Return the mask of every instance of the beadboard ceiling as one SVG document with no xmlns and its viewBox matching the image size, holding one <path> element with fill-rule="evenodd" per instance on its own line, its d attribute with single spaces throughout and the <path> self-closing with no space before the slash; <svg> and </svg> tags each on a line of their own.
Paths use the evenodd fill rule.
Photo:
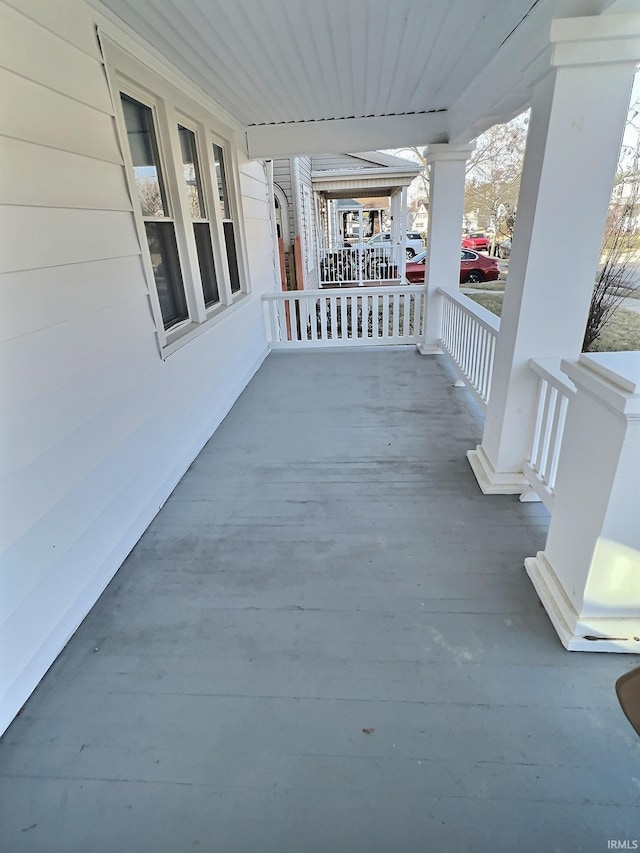
<svg viewBox="0 0 640 853">
<path fill-rule="evenodd" d="M 612 5 L 611 0 L 103 0 L 103 5 L 124 22 L 246 127 L 341 120 L 361 122 L 360 127 L 374 127 L 370 120 L 393 116 L 425 116 L 449 113 L 461 141 L 494 122 L 501 113 L 508 117 L 526 105 L 532 84 L 548 66 L 548 37 L 550 22 L 555 17 L 598 14 Z M 440 119 L 432 125 L 439 141 L 449 133 Z"/>
</svg>

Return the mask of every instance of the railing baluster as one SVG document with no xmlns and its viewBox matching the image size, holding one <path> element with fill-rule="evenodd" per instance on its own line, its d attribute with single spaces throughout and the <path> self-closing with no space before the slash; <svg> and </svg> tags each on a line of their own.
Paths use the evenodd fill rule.
<svg viewBox="0 0 640 853">
<path fill-rule="evenodd" d="M 392 336 L 395 340 L 399 335 L 399 314 L 400 316 L 398 296 L 395 293 L 392 298 L 393 306 L 393 317 Z"/>
<path fill-rule="evenodd" d="M 338 329 L 337 320 L 337 298 L 332 294 L 329 298 L 330 316 L 330 324 L 331 338 L 333 345 L 335 345 L 338 337 L 337 327 Z"/>
<path fill-rule="evenodd" d="M 348 326 L 347 301 L 347 296 L 343 293 L 340 294 L 340 328 L 339 337 L 341 341 L 345 342 L 349 339 Z"/>
<path fill-rule="evenodd" d="M 295 296 L 290 299 L 291 309 L 291 339 L 299 343 L 304 340 L 302 333 L 302 312 L 300 309 L 300 296 Z"/>
<path fill-rule="evenodd" d="M 389 294 L 384 292 L 383 297 L 382 327 L 382 339 L 387 340 L 389 336 Z"/>
<path fill-rule="evenodd" d="M 542 432 L 542 420 L 544 404 L 545 392 L 547 381 L 543 376 L 539 376 L 538 387 L 537 407 L 531 449 L 527 462 L 528 461 L 533 464 L 533 462 L 537 457 L 540 444 L 540 439 Z"/>
<path fill-rule="evenodd" d="M 326 341 L 328 339 L 327 326 L 327 297 L 323 295 L 319 300 L 320 312 L 320 325 L 319 336 L 320 340 Z"/>
<path fill-rule="evenodd" d="M 281 340 L 278 322 L 278 311 L 279 307 L 277 303 L 271 303 L 264 306 L 267 312 L 268 319 L 269 337 L 270 342 L 275 342 Z"/>
<path fill-rule="evenodd" d="M 548 449 L 549 436 L 550 416 L 555 398 L 556 390 L 553 386 L 547 383 L 544 395 L 544 401 L 542 419 L 542 431 L 538 449 L 538 453 L 534 461 L 534 466 L 538 472 L 542 472 L 545 467 Z"/>
<path fill-rule="evenodd" d="M 549 426 L 546 456 L 544 466 L 540 472 L 542 479 L 549 483 L 551 479 L 551 471 L 553 466 L 555 449 L 562 401 L 556 388 L 555 393 Z"/>
<path fill-rule="evenodd" d="M 554 418 L 554 433 L 550 445 L 550 462 L 548 468 L 547 480 L 549 488 L 552 492 L 555 490 L 555 483 L 563 433 L 569 401 L 568 397 L 564 395 L 559 395 L 559 405 L 557 405 L 557 418 Z"/>
<path fill-rule="evenodd" d="M 538 399 L 535 419 L 531 435 L 530 450 L 522 468 L 525 478 L 551 513 L 555 498 L 555 484 L 558 462 L 560 456 L 565 422 L 569 402 L 575 393 L 574 386 L 559 369 L 559 359 L 542 359 L 529 361 L 531 369 L 538 375 Z"/>
<path fill-rule="evenodd" d="M 405 294 L 403 298 L 404 305 L 403 328 L 402 333 L 404 337 L 408 336 L 409 332 L 410 323 L 411 303 L 411 294 Z"/>
<path fill-rule="evenodd" d="M 373 293 L 372 296 L 371 318 L 372 322 L 372 339 L 379 339 L 379 321 L 378 319 L 381 308 L 380 303 L 380 297 L 378 293 Z"/>
<path fill-rule="evenodd" d="M 318 339 L 317 328 L 317 301 L 309 299 L 310 300 L 305 300 L 305 316 L 309 318 L 307 322 L 310 333 L 310 340 L 316 343 Z"/>
</svg>

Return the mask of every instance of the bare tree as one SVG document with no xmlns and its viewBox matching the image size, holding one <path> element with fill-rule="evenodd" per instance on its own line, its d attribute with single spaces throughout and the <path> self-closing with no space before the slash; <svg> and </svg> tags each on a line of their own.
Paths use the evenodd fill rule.
<svg viewBox="0 0 640 853">
<path fill-rule="evenodd" d="M 395 156 L 402 157 L 418 164 L 421 166 L 421 170 L 416 178 L 413 188 L 413 193 L 416 209 L 422 202 L 428 205 L 429 193 L 429 170 L 426 156 L 427 152 L 426 148 L 413 146 L 397 149 L 393 149 L 387 152 Z"/>
<path fill-rule="evenodd" d="M 505 124 L 494 125 L 479 137 L 474 151 L 467 165 L 465 204 L 465 215 L 473 214 L 480 227 L 493 230 L 495 238 L 512 236 L 520 184 L 528 124 L 528 114 L 524 114 Z"/>
<path fill-rule="evenodd" d="M 512 236 L 528 122 L 528 112 L 505 124 L 494 126 L 478 137 L 475 149 L 467 164 L 466 173 L 467 191 L 465 201 L 465 212 L 472 212 L 488 226 L 492 225 L 503 237 Z M 428 205 L 429 193 L 429 170 L 427 164 L 428 148 L 416 147 L 407 147 L 389 151 L 394 155 L 404 157 L 419 164 L 422 168 L 414 184 L 413 194 L 416 210 L 422 202 Z"/>
<path fill-rule="evenodd" d="M 637 269 L 637 262 L 634 258 L 635 236 L 629 226 L 638 217 L 638 186 L 637 181 L 633 186 L 631 195 L 621 204 L 613 204 L 609 212 L 602 250 L 604 261 L 599 271 L 592 295 L 589 314 L 583 344 L 583 351 L 590 351 L 606 325 L 625 297 L 640 289 L 640 282 L 634 280 Z"/>
<path fill-rule="evenodd" d="M 638 268 L 638 228 L 640 217 L 640 101 L 636 101 L 630 108 L 624 137 L 632 141 L 622 144 L 614 188 L 612 194 L 602 246 L 601 256 L 604 260 L 596 277 L 583 344 L 583 351 L 591 350 L 605 326 L 626 297 L 640 290 L 640 281 L 636 279 Z"/>
<path fill-rule="evenodd" d="M 138 179 L 138 192 L 143 216 L 161 216 L 165 215 L 164 206 L 159 184 L 155 179 L 146 178 L 142 180 Z"/>
</svg>

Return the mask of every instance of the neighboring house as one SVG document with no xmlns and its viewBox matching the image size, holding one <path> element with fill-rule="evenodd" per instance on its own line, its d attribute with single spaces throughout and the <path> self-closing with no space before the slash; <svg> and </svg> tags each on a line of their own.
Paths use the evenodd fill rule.
<svg viewBox="0 0 640 853">
<path fill-rule="evenodd" d="M 389 211 L 397 225 L 398 241 L 402 232 L 401 223 L 407 223 L 406 189 L 419 171 L 419 166 L 409 161 L 380 152 L 373 151 L 354 154 L 324 154 L 273 160 L 274 190 L 283 210 L 286 203 L 286 220 L 288 224 L 288 239 L 284 246 L 288 288 L 313 289 L 320 284 L 318 251 L 342 247 L 348 237 L 363 239 L 380 230 L 385 212 Z M 294 260 L 297 241 L 299 248 L 297 266 Z"/>
<path fill-rule="evenodd" d="M 411 226 L 414 231 L 426 232 L 428 223 L 428 212 L 427 207 L 423 202 L 419 207 L 413 218 L 412 226 Z"/>
<path fill-rule="evenodd" d="M 613 187 L 611 202 L 611 211 L 615 214 L 616 220 L 620 222 L 622 230 L 627 233 L 634 234 L 640 229 L 640 175 L 632 173 L 627 175 Z"/>
</svg>

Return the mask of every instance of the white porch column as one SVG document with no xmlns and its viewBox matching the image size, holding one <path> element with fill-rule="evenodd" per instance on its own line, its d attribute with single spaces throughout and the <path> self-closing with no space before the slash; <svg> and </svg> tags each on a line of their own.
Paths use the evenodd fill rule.
<svg viewBox="0 0 640 853">
<path fill-rule="evenodd" d="M 438 342 L 441 336 L 441 299 L 435 292 L 438 287 L 458 294 L 459 289 L 461 237 L 464 208 L 465 176 L 466 162 L 476 145 L 444 144 L 435 144 L 428 147 L 427 162 L 430 168 L 430 191 L 427 236 L 427 261 L 426 278 L 427 290 L 424 338 L 418 349 L 423 354 L 440 352 Z"/>
<path fill-rule="evenodd" d="M 400 194 L 400 221 L 401 227 L 398 266 L 398 274 L 401 283 L 405 283 L 406 277 L 406 253 L 407 231 L 407 187 L 402 187 Z"/>
<path fill-rule="evenodd" d="M 400 194 L 397 188 L 391 192 L 390 199 L 390 213 L 391 217 L 390 234 L 390 261 L 392 265 L 399 267 L 398 247 L 400 240 L 400 218 L 401 214 L 400 205 Z"/>
<path fill-rule="evenodd" d="M 570 401 L 556 482 L 556 499 L 545 549 L 525 562 L 526 569 L 565 647 L 575 650 L 640 653 L 640 529 L 638 507 L 638 477 L 640 470 L 640 352 L 583 354 L 576 360 L 563 360 L 562 368 L 576 385 L 576 396 Z"/>
<path fill-rule="evenodd" d="M 522 470 L 535 414 L 537 380 L 527 365 L 531 357 L 573 357 L 581 351 L 605 222 L 635 70 L 635 64 L 640 55 L 640 16 L 635 14 L 554 20 L 551 32 L 554 70 L 540 83 L 534 93 L 511 258 L 482 445 L 467 454 L 484 493 L 515 493 L 526 491 Z"/>
</svg>

